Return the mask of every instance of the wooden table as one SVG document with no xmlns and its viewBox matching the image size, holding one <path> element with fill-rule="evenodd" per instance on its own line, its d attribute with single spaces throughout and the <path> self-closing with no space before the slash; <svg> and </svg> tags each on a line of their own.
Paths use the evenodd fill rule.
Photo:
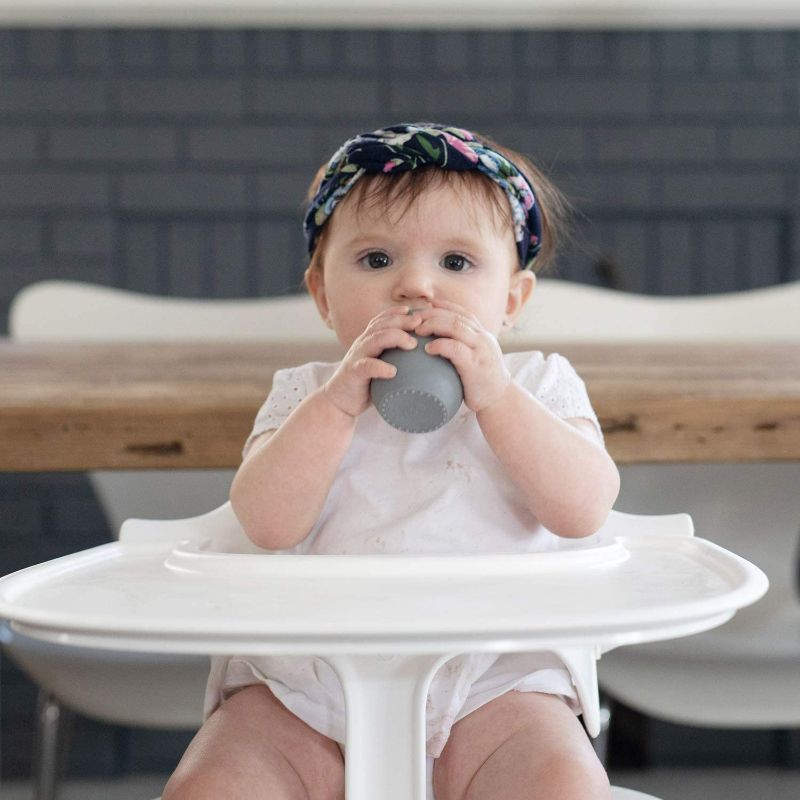
<svg viewBox="0 0 800 800">
<path fill-rule="evenodd" d="M 324 346 L 293 343 L 179 344 L 14 344 L 0 340 L 0 471 L 56 471 L 106 469 L 236 467 L 256 412 L 267 395 L 275 369 L 312 360 L 335 360 L 341 352 L 335 342 Z M 736 344 L 547 345 L 541 349 L 566 354 L 586 382 L 613 457 L 620 464 L 642 462 L 800 460 L 800 348 L 796 343 Z"/>
</svg>

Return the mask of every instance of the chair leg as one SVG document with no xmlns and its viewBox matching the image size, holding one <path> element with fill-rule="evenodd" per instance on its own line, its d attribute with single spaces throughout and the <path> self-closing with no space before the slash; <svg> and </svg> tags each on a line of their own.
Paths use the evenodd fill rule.
<svg viewBox="0 0 800 800">
<path fill-rule="evenodd" d="M 36 745 L 33 774 L 34 782 L 34 800 L 56 800 L 58 792 L 58 783 L 63 770 L 66 752 L 67 729 L 71 721 L 71 712 L 60 704 L 58 700 L 47 690 L 40 688 L 37 700 L 36 737 Z"/>
</svg>

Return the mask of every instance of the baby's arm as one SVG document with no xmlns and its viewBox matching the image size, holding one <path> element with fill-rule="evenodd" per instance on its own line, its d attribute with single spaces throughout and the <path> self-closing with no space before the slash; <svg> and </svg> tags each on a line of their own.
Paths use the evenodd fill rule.
<svg viewBox="0 0 800 800">
<path fill-rule="evenodd" d="M 231 488 L 230 497 L 234 512 L 251 540 L 265 549 L 284 549 L 293 547 L 305 538 L 320 514 L 337 469 L 351 441 L 356 419 L 331 403 L 323 389 L 318 389 L 307 396 L 278 429 L 264 434 L 257 439 L 236 474 Z"/>
<path fill-rule="evenodd" d="M 538 400 L 513 380 L 504 362 L 499 344 L 476 317 L 460 306 L 450 302 L 436 301 L 431 308 L 420 313 L 423 321 L 417 329 L 418 334 L 440 336 L 426 346 L 427 352 L 451 359 L 462 379 L 466 404 L 474 411 L 485 438 L 511 478 L 523 493 L 529 509 L 543 525 L 555 534 L 566 537 L 580 537 L 592 534 L 605 522 L 619 491 L 619 475 L 615 465 L 593 433 L 587 437 L 584 426 L 590 424 L 581 419 L 565 421 L 551 412 Z"/>
<path fill-rule="evenodd" d="M 490 446 L 525 497 L 529 507 L 544 527 L 558 535 L 566 537 L 582 537 L 596 532 L 605 521 L 619 492 L 619 474 L 614 462 L 590 430 L 591 423 L 579 419 L 566 421 L 555 415 L 520 385 L 511 381 L 497 400 L 477 413 L 478 422 Z"/>
<path fill-rule="evenodd" d="M 374 378 L 392 378 L 397 368 L 377 358 L 383 350 L 393 347 L 414 348 L 417 342 L 407 331 L 420 321 L 414 315 L 408 316 L 408 307 L 396 307 L 383 312 L 370 321 L 365 330 L 353 343 L 335 373 L 325 385 L 308 395 L 277 430 L 264 434 L 258 438 L 237 472 L 231 488 L 230 497 L 234 512 L 251 541 L 264 548 L 273 550 L 293 548 L 308 535 L 320 514 L 338 468 L 351 442 L 357 418 L 369 405 L 369 383 Z"/>
</svg>

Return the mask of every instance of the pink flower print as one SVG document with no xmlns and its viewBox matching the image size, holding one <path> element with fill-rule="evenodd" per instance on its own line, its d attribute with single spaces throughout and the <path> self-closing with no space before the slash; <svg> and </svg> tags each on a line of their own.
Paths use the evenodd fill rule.
<svg viewBox="0 0 800 800">
<path fill-rule="evenodd" d="M 534 199 L 526 182 L 521 176 L 511 176 L 507 180 L 517 189 L 526 211 L 531 209 L 534 204 Z"/>
<path fill-rule="evenodd" d="M 402 163 L 402 159 L 394 158 L 387 162 L 384 166 L 382 172 L 387 173 Z"/>
<path fill-rule="evenodd" d="M 457 131 L 463 139 L 470 141 L 475 141 L 475 137 L 469 130 L 463 129 L 457 128 L 459 129 L 452 129 Z"/>
<path fill-rule="evenodd" d="M 449 144 L 472 162 L 477 164 L 478 160 L 478 157 L 474 150 L 471 148 L 461 140 L 442 130 L 442 133 L 446 140 Z"/>
</svg>

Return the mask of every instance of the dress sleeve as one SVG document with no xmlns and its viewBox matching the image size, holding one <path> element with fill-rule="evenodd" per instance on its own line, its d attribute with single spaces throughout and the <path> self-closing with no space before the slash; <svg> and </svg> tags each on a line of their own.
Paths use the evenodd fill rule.
<svg viewBox="0 0 800 800">
<path fill-rule="evenodd" d="M 276 371 L 273 377 L 272 388 L 266 400 L 257 413 L 253 428 L 244 446 L 242 456 L 246 457 L 253 443 L 258 436 L 271 430 L 276 430 L 288 417 L 291 413 L 309 393 L 309 382 L 306 374 L 308 364 L 300 367 L 289 368 Z"/>
<path fill-rule="evenodd" d="M 570 363 L 564 356 L 554 353 L 538 363 L 538 368 L 522 369 L 519 382 L 527 389 L 550 411 L 561 418 L 583 418 L 592 422 L 596 430 L 600 443 L 604 442 L 602 430 L 590 400 L 584 383 Z"/>
</svg>

